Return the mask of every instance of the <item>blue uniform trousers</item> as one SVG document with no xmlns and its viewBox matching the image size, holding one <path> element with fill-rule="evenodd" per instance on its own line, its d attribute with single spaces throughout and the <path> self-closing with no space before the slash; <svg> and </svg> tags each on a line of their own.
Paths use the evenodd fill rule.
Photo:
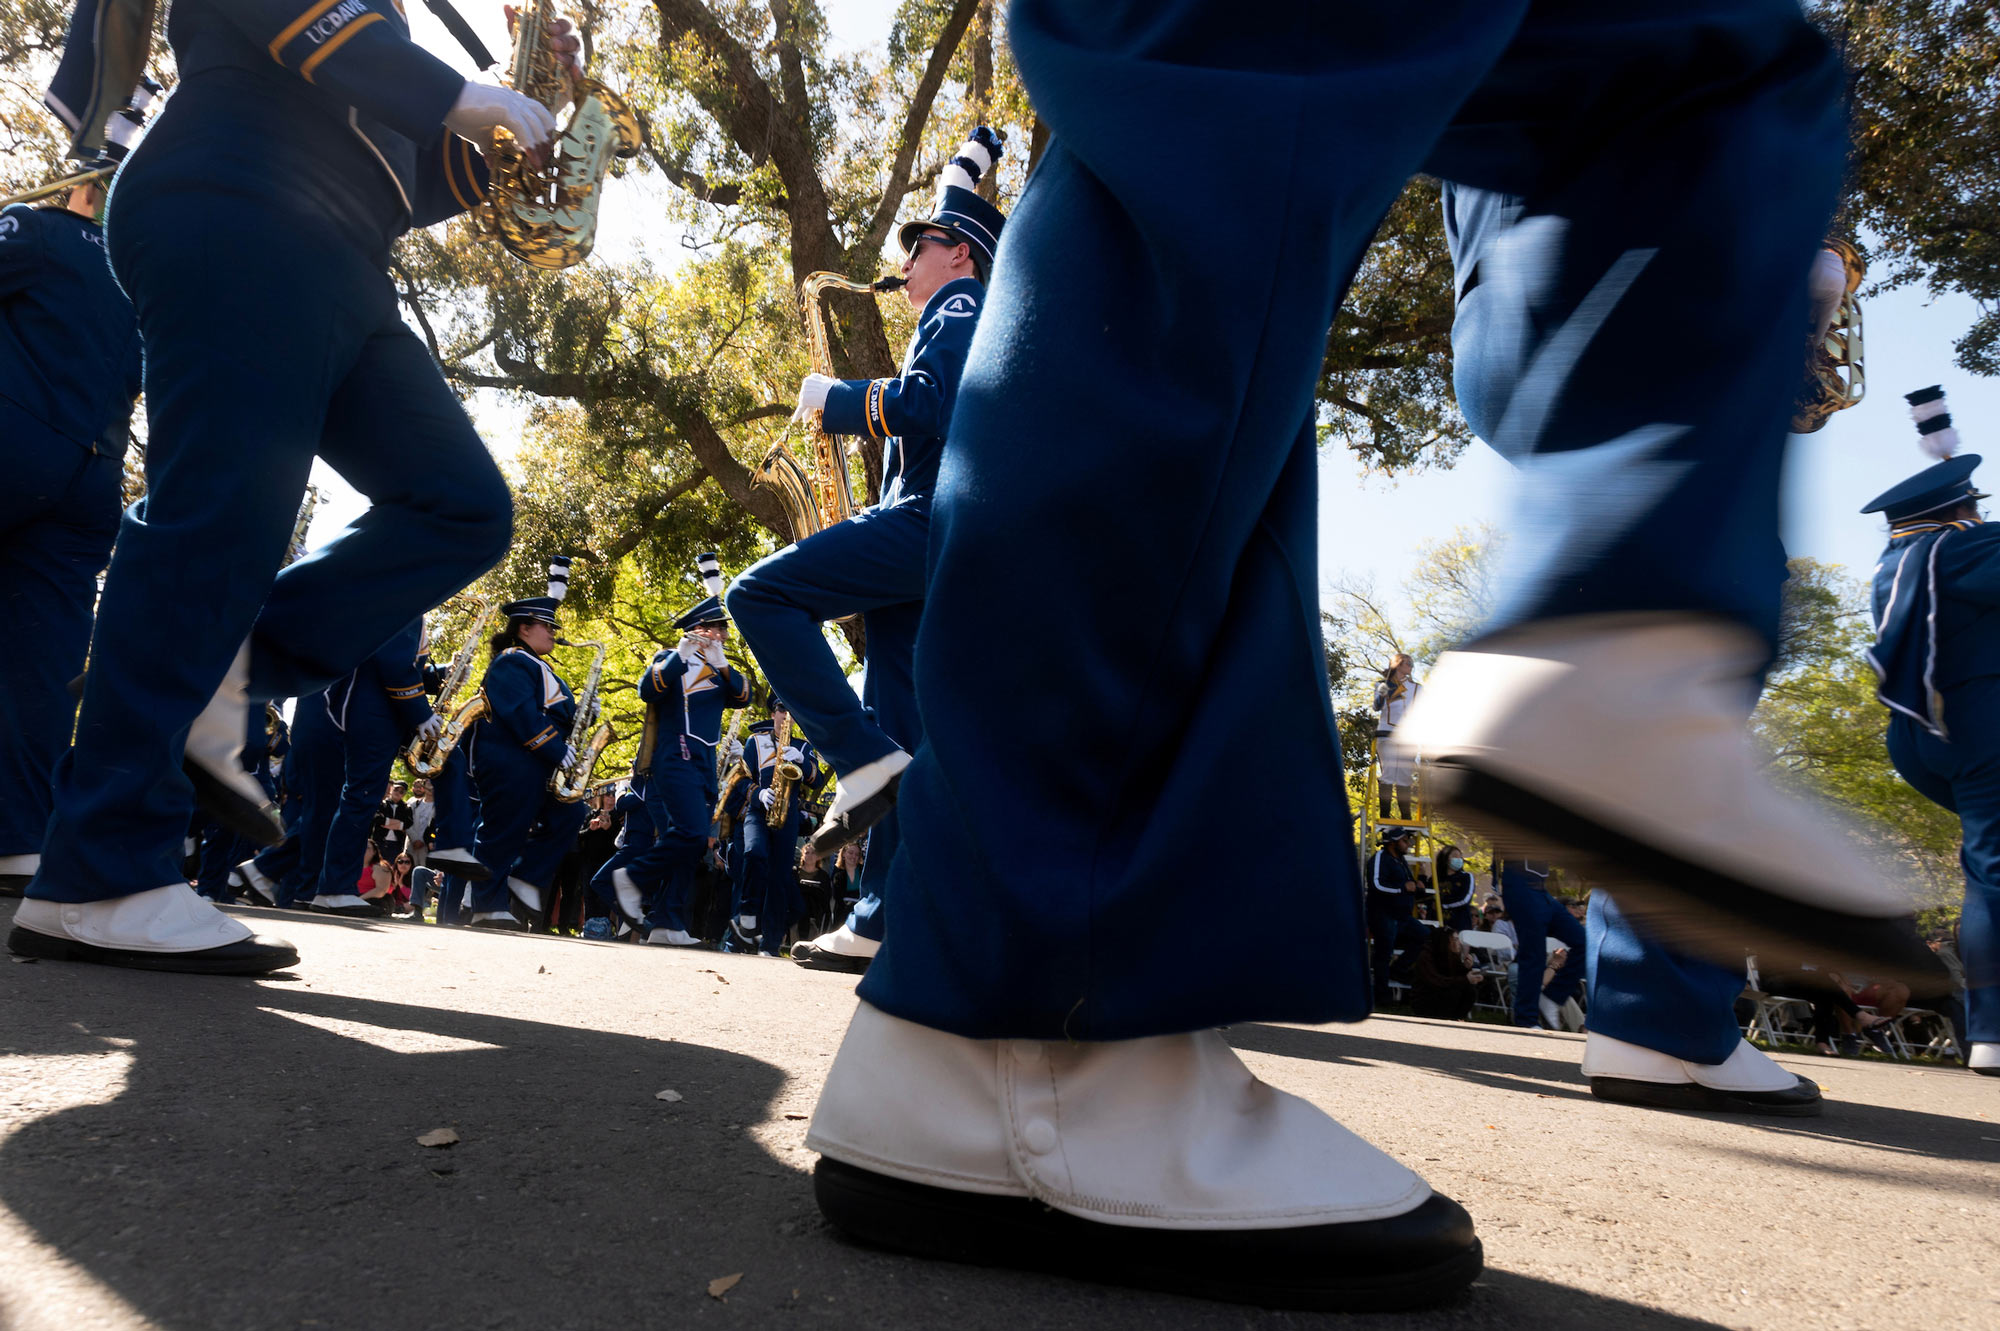
<svg viewBox="0 0 2000 1331">
<path fill-rule="evenodd" d="M 380 812 L 395 759 L 407 738 L 386 699 L 378 690 L 356 687 L 346 701 L 341 742 L 343 785 L 328 829 L 317 894 L 330 896 L 355 894 L 375 816 Z"/>
<path fill-rule="evenodd" d="M 655 837 L 650 848 L 634 856 L 626 868 L 647 899 L 646 926 L 692 932 L 688 912 L 696 871 L 708 845 L 717 785 L 709 752 L 696 746 L 695 756 L 683 760 L 677 753 L 656 753 L 647 780 L 645 798 Z"/>
<path fill-rule="evenodd" d="M 902 782 L 890 938 L 859 994 L 889 1013 L 969 1037 L 1112 1040 L 1255 1020 L 1353 1020 L 1368 1011 L 1362 909 L 1318 621 L 1316 385 L 1336 305 L 1379 218 L 1414 171 L 1526 200 L 1532 221 L 1474 260 L 1481 282 L 1508 295 L 1461 335 L 1461 356 L 1517 372 L 1480 375 L 1501 448 L 1530 465 L 1506 604 L 1513 619 L 1650 609 L 1717 612 L 1772 630 L 1779 588 L 1742 565 L 1775 544 L 1778 472 L 1811 256 L 1834 200 L 1844 152 L 1838 64 L 1792 0 L 1441 0 L 1421 16 L 1390 3 L 1271 6 L 1250 22 L 1226 0 L 1015 0 L 1009 26 L 1021 77 L 1053 138 L 1004 233 L 954 414 L 934 505 L 926 607 L 915 660 L 926 742 Z M 1214 919 L 1212 867 L 1238 836 L 1241 772 L 1266 761 L 1271 716 L 1287 717 L 1290 795 L 1317 816 L 1287 819 L 1258 845 L 1264 911 L 1327 922 L 1311 931 L 1210 930 L 1204 967 L 1184 966 L 1186 922 Z M 1026 606 L 1054 616 L 1061 652 L 1045 664 L 992 648 L 992 615 Z M 1655 372 L 1661 327 L 1704 330 L 1670 377 Z M 1172 170 L 1134 143 L 1173 142 Z"/>
<path fill-rule="evenodd" d="M 1539 999 L 1545 996 L 1558 1007 L 1575 995 L 1585 977 L 1587 948 L 1584 925 L 1576 920 L 1565 906 L 1537 884 L 1503 880 L 1502 897 L 1509 921 L 1515 925 L 1518 942 L 1516 953 L 1517 972 L 1513 995 L 1513 1016 L 1517 1025 L 1540 1026 Z M 1545 988 L 1541 982 L 1547 965 L 1547 941 L 1552 936 L 1567 947 L 1568 955 L 1563 967 Z"/>
<path fill-rule="evenodd" d="M 257 869 L 277 885 L 279 906 L 313 900 L 317 894 L 330 826 L 337 811 L 344 780 L 340 733 L 327 712 L 324 695 L 316 693 L 297 699 L 292 722 L 291 747 L 285 759 L 284 780 L 290 801 L 295 801 L 296 818 L 286 824 L 287 841 L 256 856 Z M 359 877 L 358 864 L 348 890 Z"/>
<path fill-rule="evenodd" d="M 576 839 L 591 815 L 586 801 L 563 803 L 547 790 L 551 769 L 531 754 L 503 741 L 480 746 L 472 756 L 472 776 L 478 787 L 479 816 L 473 849 L 475 858 L 493 875 L 488 881 L 472 884 L 472 905 L 474 912 L 497 912 L 511 909 L 508 882 L 511 877 L 543 890 L 545 907 L 563 857 L 575 846 Z"/>
<path fill-rule="evenodd" d="M 1887 745 L 1894 765 L 1909 783 L 1928 798 L 1959 816 L 1962 827 L 1961 861 L 1967 884 L 1958 932 L 1958 951 L 1965 968 L 1965 1039 L 1982 1043 L 2000 1042 L 2000 678 L 1986 676 L 1945 690 L 1944 712 L 1951 730 L 1951 741 L 1940 740 L 1901 715 L 1891 718 Z"/>
<path fill-rule="evenodd" d="M 90 452 L 59 436 L 15 430 L 0 441 L 0 563 L 0 609 L 20 649 L 0 653 L 0 856 L 35 854 L 41 851 L 51 809 L 53 768 L 71 740 L 76 708 L 67 685 L 83 668 L 90 636 L 97 575 L 107 563 L 118 526 L 122 470 L 120 459 Z"/>
<path fill-rule="evenodd" d="M 1595 1032 L 1695 1063 L 1716 1064 L 1725 1061 L 1741 1042 L 1741 1031 L 1734 1018 L 1734 1002 L 1745 986 L 1745 973 L 1670 950 L 1634 928 L 1618 910 L 1610 894 L 1601 890 L 1591 893 L 1587 923 L 1588 1025 Z"/>
<path fill-rule="evenodd" d="M 385 262 L 404 215 L 386 175 L 366 182 L 330 180 L 313 157 L 243 149 L 240 135 L 201 115 L 208 86 L 186 85 L 118 176 L 106 230 L 114 270 L 137 311 L 145 352 L 149 495 L 124 518 L 104 590 L 75 747 L 58 770 L 55 814 L 33 896 L 66 901 L 110 899 L 177 881 L 177 848 L 193 802 L 179 766 L 186 732 L 249 637 L 252 699 L 309 694 L 338 678 L 418 614 L 464 586 L 503 555 L 511 533 L 511 501 L 500 473 L 418 337 L 403 323 Z M 371 499 L 372 508 L 329 545 L 278 572 L 315 454 Z"/>
<path fill-rule="evenodd" d="M 229 881 L 229 872 L 250 853 L 252 843 L 211 820 L 205 820 L 200 835 L 199 864 L 195 886 L 200 895 L 219 902 L 233 902 L 237 897 Z"/>
<path fill-rule="evenodd" d="M 735 580 L 726 596 L 729 613 L 768 675 L 773 691 L 790 706 L 795 721 L 837 773 L 849 773 L 905 744 L 896 731 L 916 725 L 913 697 L 858 699 L 824 635 L 823 623 L 858 612 L 866 615 L 869 672 L 863 688 L 875 688 L 878 612 L 893 607 L 903 612 L 882 620 L 894 640 L 907 619 L 913 622 L 924 593 L 930 503 L 916 497 L 885 507 L 871 508 L 761 560 Z M 892 656 L 900 649 L 904 666 L 886 673 L 908 677 L 908 643 L 886 645 Z"/>
<path fill-rule="evenodd" d="M 603 914 L 614 919 L 625 918 L 611 879 L 616 870 L 627 867 L 653 845 L 654 831 L 650 816 L 643 805 L 627 808 L 619 845 L 615 847 L 613 855 L 599 869 L 589 882 L 589 890 L 604 906 Z"/>
<path fill-rule="evenodd" d="M 743 871 L 737 891 L 740 913 L 753 913 L 757 916 L 760 950 L 769 955 L 777 955 L 793 922 L 804 912 L 804 902 L 795 871 L 800 819 L 796 809 L 792 810 L 784 828 L 774 830 L 766 824 L 761 809 L 745 815 L 742 831 Z"/>
</svg>

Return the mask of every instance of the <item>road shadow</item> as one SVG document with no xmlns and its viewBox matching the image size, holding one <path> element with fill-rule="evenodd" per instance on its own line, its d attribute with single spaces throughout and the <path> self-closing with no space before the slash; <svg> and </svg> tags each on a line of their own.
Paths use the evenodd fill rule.
<svg viewBox="0 0 2000 1331">
<path fill-rule="evenodd" d="M 1347 1064 L 1388 1063 L 1423 1069 L 1491 1089 L 1591 1101 L 1589 1084 L 1573 1061 L 1582 1046 L 1565 1041 L 1566 1058 L 1556 1059 L 1482 1050 L 1437 1047 L 1364 1035 L 1358 1028 L 1310 1029 L 1253 1023 L 1231 1027 L 1226 1034 L 1231 1044 L 1239 1049 L 1298 1059 Z M 1886 1106 L 1829 1098 L 1822 1116 L 1806 1119 L 1710 1115 L 1769 1132 L 1861 1146 L 1907 1156 L 1981 1163 L 2000 1163 L 2000 1142 L 1986 1141 L 1976 1125 L 1967 1119 L 1901 1106 Z M 1606 1112 L 1653 1114 L 1667 1111 L 1605 1105 Z M 1526 1033 L 1522 1038 L 1541 1042 L 1547 1038 Z"/>
<path fill-rule="evenodd" d="M 760 1060 L 686 1040 L 653 1039 L 240 981 L 41 964 L 0 968 L 0 1003 L 12 1016 L 0 1050 L 32 1068 L 38 1101 L 67 1105 L 25 1123 L 0 1146 L 0 1200 L 43 1241 L 158 1327 L 181 1331 L 496 1328 L 557 1331 L 673 1324 L 954 1327 L 1253 1328 L 1353 1324 L 1392 1331 L 1408 1328 L 1707 1328 L 1711 1325 L 1517 1274 L 1490 1273 L 1453 1304 L 1418 1315 L 1353 1319 L 1276 1313 L 874 1253 L 839 1240 L 816 1215 L 803 1151 L 778 1160 L 751 1132 L 770 1118 L 787 1073 Z M 440 1126 L 459 1133 L 457 1146 L 427 1150 L 414 1138 Z M 717 1300 L 708 1282 L 741 1273 L 742 1280 Z"/>
</svg>

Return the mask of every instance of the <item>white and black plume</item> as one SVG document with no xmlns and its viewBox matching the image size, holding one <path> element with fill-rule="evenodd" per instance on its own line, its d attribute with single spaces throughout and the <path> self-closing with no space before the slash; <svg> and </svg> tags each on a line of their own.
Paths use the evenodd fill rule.
<svg viewBox="0 0 2000 1331">
<path fill-rule="evenodd" d="M 559 603 L 566 597 L 569 581 L 569 572 L 572 559 L 565 555 L 553 556 L 548 569 L 547 595 Z"/>
<path fill-rule="evenodd" d="M 703 552 L 696 557 L 699 574 L 707 591 L 710 596 L 720 597 L 724 589 L 724 582 L 721 572 L 718 552 Z"/>
<path fill-rule="evenodd" d="M 957 151 L 940 173 L 938 185 L 940 201 L 946 188 L 954 186 L 976 193 L 979 182 L 999 158 L 1002 150 L 1001 140 L 995 130 L 983 125 L 976 128 L 972 135 Z"/>
<path fill-rule="evenodd" d="M 1952 458 L 1959 447 L 1960 441 L 1945 401 L 1945 394 L 1941 386 L 1934 385 L 1905 395 L 1918 430 L 1920 446 L 1932 457 L 1941 460 Z"/>
</svg>

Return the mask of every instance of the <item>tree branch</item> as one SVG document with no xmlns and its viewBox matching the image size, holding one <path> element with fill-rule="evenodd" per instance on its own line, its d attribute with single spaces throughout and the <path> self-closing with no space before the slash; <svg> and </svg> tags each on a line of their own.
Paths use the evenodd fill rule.
<svg viewBox="0 0 2000 1331">
<path fill-rule="evenodd" d="M 906 112 L 887 184 L 875 214 L 857 247 L 860 254 L 873 256 L 883 248 L 902 201 L 911 189 L 910 175 L 935 99 L 980 0 L 956 0 L 939 36 Z"/>
</svg>

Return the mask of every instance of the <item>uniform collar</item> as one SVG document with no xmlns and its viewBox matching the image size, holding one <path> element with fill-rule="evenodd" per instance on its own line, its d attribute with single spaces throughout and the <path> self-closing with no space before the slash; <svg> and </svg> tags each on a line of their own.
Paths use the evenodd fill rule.
<svg viewBox="0 0 2000 1331">
<path fill-rule="evenodd" d="M 941 303 L 955 293 L 968 293 L 976 303 L 984 289 L 976 277 L 967 276 L 950 281 L 939 288 L 927 302 L 919 317 L 921 321 L 930 317 Z"/>
<path fill-rule="evenodd" d="M 1964 531 L 1985 524 L 1978 518 L 1944 521 L 1915 518 L 1891 525 L 1889 536 L 1891 541 L 1932 532 L 1948 530 Z"/>
</svg>

